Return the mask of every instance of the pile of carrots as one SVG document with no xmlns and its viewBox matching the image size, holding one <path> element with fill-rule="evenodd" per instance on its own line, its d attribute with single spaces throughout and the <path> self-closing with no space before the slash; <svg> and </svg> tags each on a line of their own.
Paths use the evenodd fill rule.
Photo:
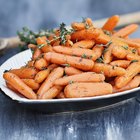
<svg viewBox="0 0 140 140">
<path fill-rule="evenodd" d="M 28 47 L 33 50 L 33 54 L 31 60 L 24 66 L 18 69 L 12 69 L 4 73 L 3 76 L 6 82 L 8 88 L 9 88 L 17 93 L 19 93 L 29 99 L 53 99 L 90 97 L 103 95 L 116 93 L 122 91 L 129 90 L 138 87 L 140 84 L 140 40 L 138 37 L 137 39 L 129 38 L 130 34 L 137 30 L 138 26 L 137 24 L 132 24 L 125 27 L 121 29 L 116 31 L 114 29 L 119 21 L 119 15 L 114 15 L 108 19 L 102 28 L 96 28 L 90 18 L 86 18 L 83 22 L 75 22 L 70 25 L 74 32 L 67 34 L 61 34 L 60 28 L 54 30 L 54 32 L 48 36 L 41 36 L 36 38 L 36 44 L 28 44 Z"/>
</svg>

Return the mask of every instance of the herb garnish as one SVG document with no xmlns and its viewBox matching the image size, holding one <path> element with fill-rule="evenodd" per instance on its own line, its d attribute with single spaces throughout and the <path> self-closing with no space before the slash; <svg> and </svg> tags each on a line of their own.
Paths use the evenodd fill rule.
<svg viewBox="0 0 140 140">
<path fill-rule="evenodd" d="M 132 49 L 132 51 L 131 49 L 132 53 L 136 54 L 134 53 L 136 53 L 136 49 Z"/>
<path fill-rule="evenodd" d="M 71 84 L 75 82 L 71 80 L 70 82 L 69 80 L 69 84 Z"/>
<path fill-rule="evenodd" d="M 70 67 L 70 64 L 62 64 L 62 66 L 69 67 Z"/>
<path fill-rule="evenodd" d="M 126 50 L 128 50 L 128 46 L 121 46 Z"/>
<path fill-rule="evenodd" d="M 138 60 L 132 60 L 130 63 L 130 64 L 136 62 L 138 62 Z"/>
<path fill-rule="evenodd" d="M 108 47 L 113 43 L 111 39 L 108 43 L 104 44 L 98 44 L 98 46 L 104 47 Z"/>
<path fill-rule="evenodd" d="M 87 29 L 91 26 L 87 23 L 86 18 L 81 18 L 83 19 L 82 22 L 83 23 L 85 24 L 85 28 Z"/>
<path fill-rule="evenodd" d="M 104 63 L 103 57 L 99 57 L 101 58 L 97 58 L 96 62 L 99 63 Z"/>
<path fill-rule="evenodd" d="M 85 58 L 87 58 L 87 56 L 88 55 L 84 54 L 80 57 Z"/>
</svg>

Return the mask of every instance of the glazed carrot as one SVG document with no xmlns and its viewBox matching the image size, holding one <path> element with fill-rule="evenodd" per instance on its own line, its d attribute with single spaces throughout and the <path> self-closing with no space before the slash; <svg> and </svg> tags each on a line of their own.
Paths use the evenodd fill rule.
<svg viewBox="0 0 140 140">
<path fill-rule="evenodd" d="M 52 64 L 47 67 L 47 68 L 51 70 L 49 71 L 51 71 L 59 66 L 56 64 Z"/>
<path fill-rule="evenodd" d="M 110 84 L 106 83 L 87 83 L 89 84 L 85 83 L 72 83 L 74 84 L 70 84 L 65 87 L 64 92 L 65 96 L 68 98 L 75 98 L 90 97 L 99 96 L 109 94 L 113 93 L 112 92 L 112 86 Z"/>
<path fill-rule="evenodd" d="M 35 61 L 34 60 L 30 60 L 29 62 L 28 60 L 27 66 L 30 67 L 34 67 L 34 66 Z"/>
<path fill-rule="evenodd" d="M 78 56 L 83 58 L 87 58 L 88 60 L 88 58 L 94 60 L 95 61 L 99 56 L 100 58 L 99 54 L 100 52 L 100 56 L 102 54 L 101 49 L 102 49 L 103 51 L 103 48 L 101 47 L 99 47 L 100 49 L 98 49 L 100 51 L 97 51 L 97 49 L 97 48 L 93 50 L 93 51 L 89 49 L 75 48 L 69 48 L 61 46 L 56 46 L 52 48 L 54 49 L 53 50 L 58 53 L 66 54 L 67 55 Z"/>
<path fill-rule="evenodd" d="M 140 63 L 138 62 L 134 62 L 133 64 L 132 62 L 126 70 L 126 73 L 125 74 L 121 76 L 116 78 L 115 81 L 115 85 L 117 88 L 121 88 L 128 84 L 132 79 L 133 77 L 137 75 L 140 71 Z"/>
<path fill-rule="evenodd" d="M 121 67 L 126 69 L 129 65 L 130 65 L 131 61 L 125 60 L 115 60 L 114 62 L 113 60 L 110 64 L 110 65 L 115 66 Z"/>
<path fill-rule="evenodd" d="M 31 88 L 26 85 L 19 77 L 12 73 L 8 72 L 7 72 L 3 74 L 3 77 L 6 81 L 7 82 L 13 87 L 20 93 L 26 97 L 30 99 L 35 99 L 38 97 L 36 95 Z"/>
<path fill-rule="evenodd" d="M 128 54 L 126 57 L 127 60 L 132 60 L 130 61 L 135 60 L 136 60 L 140 61 L 140 56 L 135 54 Z"/>
<path fill-rule="evenodd" d="M 138 75 L 134 77 L 128 84 L 121 88 L 116 88 L 114 85 L 113 89 L 113 93 L 119 92 L 132 89 L 138 87 L 140 84 L 140 75 Z"/>
<path fill-rule="evenodd" d="M 32 54 L 32 59 L 35 60 L 39 57 L 41 57 L 39 56 L 43 53 L 42 52 L 39 48 L 36 48 L 34 51 L 33 56 Z"/>
<path fill-rule="evenodd" d="M 34 44 L 28 44 L 28 48 L 32 49 L 33 50 L 34 50 L 38 47 Z"/>
<path fill-rule="evenodd" d="M 127 36 L 134 32 L 138 29 L 138 24 L 131 24 L 127 26 L 126 26 L 115 33 L 114 32 L 113 36 L 122 37 L 122 38 Z"/>
<path fill-rule="evenodd" d="M 82 71 L 73 67 L 65 67 L 64 70 L 65 74 L 69 76 L 72 75 L 78 74 L 82 73 Z"/>
<path fill-rule="evenodd" d="M 50 69 L 48 68 L 49 69 L 42 70 L 37 73 L 34 79 L 36 83 L 41 83 L 47 78 L 50 73 Z"/>
<path fill-rule="evenodd" d="M 94 62 L 92 60 L 86 59 L 79 57 L 65 55 L 57 53 L 49 52 L 48 54 L 47 52 L 44 56 L 44 57 L 47 61 L 55 64 L 66 65 L 74 67 L 79 69 L 87 71 L 85 70 L 91 70 L 93 68 Z"/>
<path fill-rule="evenodd" d="M 52 52 L 52 46 L 46 43 L 48 42 L 41 37 L 38 37 L 36 40 L 38 45 L 42 45 L 42 47 L 40 48 L 44 53 L 48 52 Z"/>
<path fill-rule="evenodd" d="M 7 82 L 6 81 L 6 86 L 10 89 L 15 92 L 18 92 L 14 87 Z"/>
<path fill-rule="evenodd" d="M 94 39 L 99 36 L 100 32 L 100 30 L 99 29 L 89 28 L 90 29 L 85 29 L 78 31 L 75 32 L 71 34 L 71 39 L 74 40 L 78 40 L 78 41 L 86 39 L 90 40 L 91 38 L 91 40 Z"/>
<path fill-rule="evenodd" d="M 95 43 L 95 41 L 91 40 L 81 40 L 81 41 L 74 43 L 72 47 L 75 48 L 83 48 L 88 49 L 92 48 Z"/>
<path fill-rule="evenodd" d="M 53 45 L 54 46 L 59 46 L 60 44 L 60 40 L 58 40 L 54 42 Z"/>
<path fill-rule="evenodd" d="M 85 29 L 85 24 L 81 22 L 73 22 L 71 25 L 72 28 L 77 31 Z"/>
<path fill-rule="evenodd" d="M 93 69 L 91 70 L 94 72 L 98 73 L 102 73 L 106 76 L 109 77 L 120 76 L 125 74 L 126 73 L 125 69 L 124 69 L 120 67 L 112 66 L 108 64 L 98 63 L 96 62 L 94 65 Z"/>
<path fill-rule="evenodd" d="M 56 68 L 51 72 L 47 78 L 40 87 L 37 93 L 40 97 L 43 96 L 44 93 L 46 92 L 52 87 L 55 80 L 63 76 L 64 70 L 63 68 L 59 67 L 57 68 Z"/>
<path fill-rule="evenodd" d="M 65 44 L 66 47 L 72 47 L 73 46 L 73 42 L 71 40 L 67 40 Z"/>
<path fill-rule="evenodd" d="M 113 15 L 115 16 L 110 17 L 103 26 L 102 29 L 105 30 L 111 31 L 115 28 L 119 21 L 119 16 L 117 15 Z"/>
<path fill-rule="evenodd" d="M 64 99 L 65 97 L 64 92 L 62 91 L 59 93 L 58 94 L 56 97 L 58 99 Z"/>
<path fill-rule="evenodd" d="M 36 80 L 30 79 L 22 79 L 23 82 L 32 89 L 35 90 L 39 89 L 40 85 L 39 84 L 34 81 Z"/>
<path fill-rule="evenodd" d="M 130 38 L 127 40 L 133 41 L 139 43 L 140 43 L 140 38 L 131 38 L 130 40 Z"/>
<path fill-rule="evenodd" d="M 44 58 L 40 58 L 36 60 L 34 65 L 36 69 L 37 69 L 41 70 L 46 69 L 49 64 Z"/>
<path fill-rule="evenodd" d="M 64 78 L 60 78 L 56 80 L 55 79 L 54 85 L 58 85 L 65 86 L 65 85 L 70 84 L 74 82 L 102 82 L 106 79 L 105 78 L 103 74 L 97 74 L 93 72 L 87 72 L 83 73 L 70 76 L 62 77 Z"/>
<path fill-rule="evenodd" d="M 52 87 L 47 91 L 43 94 L 41 95 L 43 96 L 39 96 L 39 99 L 52 99 L 56 97 L 61 91 L 63 88 L 62 86 L 54 86 Z"/>
<path fill-rule="evenodd" d="M 103 53 L 104 63 L 106 63 L 106 64 L 111 62 L 113 57 L 112 54 L 112 50 L 114 46 L 113 42 L 112 44 L 111 44 L 106 48 L 105 48 L 103 52 L 105 53 Z"/>
<path fill-rule="evenodd" d="M 26 78 L 29 79 L 33 79 L 37 73 L 38 72 L 35 68 L 31 67 L 23 67 L 19 69 L 13 69 L 8 72 L 10 72 L 17 75 L 19 77 L 23 79 L 25 78 L 26 80 Z"/>
</svg>

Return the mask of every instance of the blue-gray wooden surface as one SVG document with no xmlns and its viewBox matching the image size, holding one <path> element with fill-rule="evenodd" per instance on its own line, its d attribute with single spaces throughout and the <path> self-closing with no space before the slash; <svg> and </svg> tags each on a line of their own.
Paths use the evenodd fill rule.
<svg viewBox="0 0 140 140">
<path fill-rule="evenodd" d="M 140 105 L 135 99 L 131 99 L 124 102 L 119 103 L 118 105 L 96 111 L 92 110 L 91 111 L 79 112 L 65 114 L 63 113 L 55 115 L 56 114 L 50 115 L 44 114 L 31 111 L 25 108 L 22 108 L 3 95 L 2 91 L 0 91 L 0 140 L 87 140 L 140 140 Z M 54 0 L 14 0 L 0 0 L 0 37 L 15 36 L 16 30 L 21 28 L 22 26 L 26 25 L 30 27 L 35 30 L 42 28 L 50 27 L 52 28 L 57 26 L 60 22 L 64 21 L 68 24 L 74 20 L 79 20 L 83 17 L 92 17 L 92 19 L 96 19 L 109 16 L 115 14 L 121 14 L 136 11 L 140 9 L 140 4 L 139 0 L 124 0 L 126 1 L 118 0 L 74 0 L 60 0 L 62 1 Z M 7 59 L 15 54 L 19 52 L 19 47 L 15 49 L 10 49 L 0 54 L 0 65 Z M 140 37 L 140 30 L 134 34 L 133 37 Z"/>
</svg>

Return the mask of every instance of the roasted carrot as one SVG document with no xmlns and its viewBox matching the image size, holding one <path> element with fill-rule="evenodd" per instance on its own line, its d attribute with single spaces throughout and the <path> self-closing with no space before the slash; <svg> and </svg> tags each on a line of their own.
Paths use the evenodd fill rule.
<svg viewBox="0 0 140 140">
<path fill-rule="evenodd" d="M 47 67 L 47 68 L 51 70 L 49 71 L 51 71 L 59 66 L 56 64 L 52 64 Z"/>
<path fill-rule="evenodd" d="M 128 36 L 129 35 L 138 29 L 138 24 L 131 24 L 127 26 L 126 26 L 115 33 L 114 32 L 113 36 L 122 37 L 122 38 Z"/>
<path fill-rule="evenodd" d="M 37 73 L 34 79 L 36 83 L 41 83 L 47 78 L 50 73 L 50 69 L 48 68 L 49 69 L 42 70 Z"/>
<path fill-rule="evenodd" d="M 50 53 L 46 53 L 44 56 L 45 59 L 49 62 L 62 65 L 66 66 L 70 66 L 83 70 L 87 71 L 85 70 L 91 70 L 93 68 L 94 62 L 92 60 L 86 59 L 79 57 L 65 55 L 57 53 L 49 52 Z"/>
<path fill-rule="evenodd" d="M 57 68 L 56 68 L 51 72 L 47 78 L 40 87 L 37 93 L 40 97 L 43 96 L 44 93 L 46 92 L 52 87 L 55 80 L 63 76 L 64 70 L 63 68 L 59 67 Z"/>
<path fill-rule="evenodd" d="M 32 89 L 35 90 L 39 89 L 40 85 L 36 82 L 34 81 L 36 80 L 30 79 L 22 79 L 23 82 Z"/>
<path fill-rule="evenodd" d="M 28 60 L 27 66 L 30 67 L 34 67 L 34 66 L 35 61 L 34 60 L 30 60 L 29 62 Z"/>
<path fill-rule="evenodd" d="M 83 48 L 88 49 L 92 48 L 95 43 L 95 41 L 91 40 L 82 40 L 78 42 L 75 43 L 75 45 L 74 43 L 72 47 L 75 48 Z"/>
<path fill-rule="evenodd" d="M 117 15 L 113 15 L 115 16 L 110 17 L 103 26 L 102 29 L 105 30 L 111 31 L 115 28 L 119 21 L 119 16 Z"/>
<path fill-rule="evenodd" d="M 49 64 L 44 58 L 40 58 L 36 60 L 34 65 L 36 69 L 41 70 L 46 69 Z"/>
<path fill-rule="evenodd" d="M 43 96 L 39 96 L 39 99 L 52 99 L 56 97 L 61 91 L 63 88 L 62 86 L 54 86 L 52 87 L 47 91 L 43 94 L 41 95 Z"/>
<path fill-rule="evenodd" d="M 41 56 L 42 52 L 39 48 L 36 48 L 34 51 L 33 56 L 32 54 L 32 59 L 35 60 L 39 57 Z"/>
<path fill-rule="evenodd" d="M 94 65 L 93 69 L 91 70 L 94 72 L 98 73 L 102 73 L 106 76 L 109 77 L 120 76 L 125 74 L 126 73 L 125 69 L 124 69 L 120 67 L 112 66 L 108 64 L 98 63 L 96 62 Z"/>
<path fill-rule="evenodd" d="M 58 94 L 56 97 L 58 99 L 64 99 L 65 97 L 64 92 L 62 91 L 59 93 Z"/>
<path fill-rule="evenodd" d="M 126 57 L 126 59 L 132 61 L 132 60 L 136 60 L 140 61 L 140 56 L 135 54 L 128 54 Z"/>
<path fill-rule="evenodd" d="M 14 87 L 7 82 L 6 81 L 6 86 L 10 89 L 15 92 L 18 92 Z"/>
<path fill-rule="evenodd" d="M 72 83 L 74 84 L 70 84 L 65 87 L 64 92 L 65 96 L 68 98 L 75 98 L 90 97 L 103 95 L 110 94 L 112 93 L 112 86 L 110 84 L 106 83 L 87 83 L 89 84 L 85 83 Z"/>
<path fill-rule="evenodd" d="M 32 99 L 36 99 L 37 97 L 33 90 L 28 86 L 16 75 L 12 73 L 8 72 L 7 72 L 3 74 L 3 77 L 6 81 L 7 82 L 13 87 L 21 94 L 25 96 L 27 98 Z"/>
<path fill-rule="evenodd" d="M 133 64 L 132 62 L 126 70 L 126 73 L 124 75 L 120 76 L 115 79 L 115 85 L 117 88 L 121 88 L 125 86 L 131 81 L 133 77 L 137 75 L 140 71 L 140 63 L 138 62 L 133 62 Z"/>
<path fill-rule="evenodd" d="M 110 64 L 110 65 L 115 66 L 121 67 L 126 69 L 130 64 L 132 62 L 128 60 L 114 60 L 116 61 L 112 61 Z"/>
<path fill-rule="evenodd" d="M 139 43 L 140 43 L 140 38 L 131 38 L 130 40 L 130 38 L 127 40 L 133 41 Z"/>
<path fill-rule="evenodd" d="M 103 74 L 97 74 L 93 72 L 86 72 L 84 73 L 78 74 L 70 76 L 68 76 L 61 78 L 57 79 L 54 83 L 55 85 L 59 85 L 64 86 L 68 84 L 70 84 L 74 82 L 102 82 L 106 79 L 105 78 Z"/>
<path fill-rule="evenodd" d="M 19 69 L 13 69 L 8 72 L 10 72 L 17 75 L 19 77 L 23 79 L 25 78 L 26 80 L 26 78 L 29 79 L 33 79 L 37 73 L 38 72 L 35 68 L 31 67 L 23 67 Z"/>
<path fill-rule="evenodd" d="M 79 74 L 83 72 L 83 71 L 80 70 L 73 67 L 65 67 L 64 70 L 65 74 L 69 76 L 72 75 Z"/>
<path fill-rule="evenodd" d="M 128 84 L 121 88 L 115 88 L 117 87 L 113 86 L 113 91 L 114 93 L 123 91 L 132 89 L 138 87 L 140 84 L 140 75 L 138 75 L 134 77 Z"/>
</svg>

